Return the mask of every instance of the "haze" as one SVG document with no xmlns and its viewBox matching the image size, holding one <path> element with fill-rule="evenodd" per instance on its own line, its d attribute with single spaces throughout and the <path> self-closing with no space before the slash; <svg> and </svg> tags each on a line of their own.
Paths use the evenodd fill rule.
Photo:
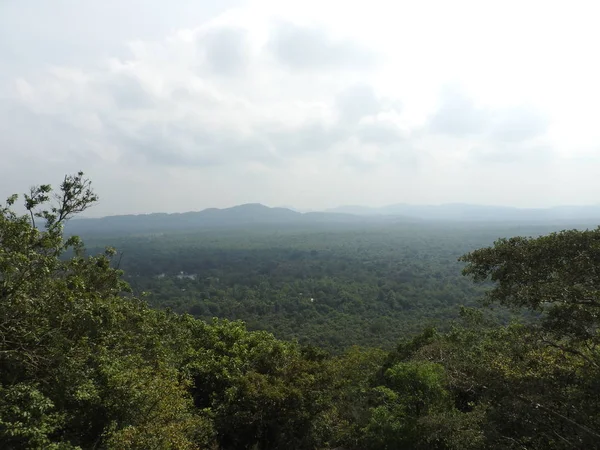
<svg viewBox="0 0 600 450">
<path fill-rule="evenodd" d="M 393 203 L 434 204 L 455 202 L 526 207 L 595 204 L 600 199 L 600 128 L 597 123 L 600 98 L 600 66 L 595 55 L 600 37 L 595 2 L 493 1 L 328 2 L 304 1 L 223 1 L 22 0 L 0 2 L 0 197 L 42 182 L 58 183 L 64 174 L 84 169 L 102 200 L 88 215 L 185 211 L 255 202 L 273 206 L 290 205 L 300 209 L 323 209 L 345 204 L 379 206 Z"/>
</svg>

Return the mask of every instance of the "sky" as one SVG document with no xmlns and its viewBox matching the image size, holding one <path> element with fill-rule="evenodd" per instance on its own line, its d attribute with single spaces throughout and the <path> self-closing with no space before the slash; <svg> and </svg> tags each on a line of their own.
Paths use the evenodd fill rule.
<svg viewBox="0 0 600 450">
<path fill-rule="evenodd" d="M 59 184 L 65 174 L 83 170 L 92 181 L 101 201 L 86 216 L 158 212 L 179 212 L 252 203 L 317 210 L 346 204 L 359 205 L 468 203 L 525 207 L 600 204 L 600 62 L 598 54 L 600 5 L 593 1 L 476 0 L 365 1 L 207 0 L 1 0 L 0 5 L 0 199 L 42 183 Z"/>
</svg>

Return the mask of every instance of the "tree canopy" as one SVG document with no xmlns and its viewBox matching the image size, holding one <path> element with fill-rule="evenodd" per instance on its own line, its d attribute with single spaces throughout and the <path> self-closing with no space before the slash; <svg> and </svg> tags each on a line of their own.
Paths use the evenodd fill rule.
<svg viewBox="0 0 600 450">
<path fill-rule="evenodd" d="M 442 330 L 423 325 L 420 333 L 400 339 L 391 350 L 350 346 L 332 353 L 318 346 L 278 339 L 267 331 L 249 331 L 243 322 L 220 319 L 205 320 L 163 309 L 153 309 L 129 287 L 113 247 L 89 256 L 80 238 L 63 236 L 65 222 L 98 201 L 90 182 L 82 173 L 65 177 L 56 194 L 48 184 L 34 187 L 23 197 L 27 214 L 19 215 L 13 209 L 18 197 L 12 195 L 0 209 L 0 447 L 8 449 L 336 449 L 571 449 L 600 448 L 600 353 L 598 349 L 598 318 L 600 275 L 600 230 L 569 230 L 535 238 L 507 238 L 461 256 L 465 274 L 485 286 L 487 304 L 499 304 L 521 312 L 511 324 L 484 309 L 456 307 L 458 319 Z M 361 291 L 346 290 L 346 303 L 360 309 Z M 401 301 L 393 294 L 381 296 L 381 302 L 402 309 Z M 326 270 L 352 272 L 357 265 L 344 266 L 341 259 Z M 265 285 L 254 293 L 257 299 L 269 292 Z"/>
</svg>

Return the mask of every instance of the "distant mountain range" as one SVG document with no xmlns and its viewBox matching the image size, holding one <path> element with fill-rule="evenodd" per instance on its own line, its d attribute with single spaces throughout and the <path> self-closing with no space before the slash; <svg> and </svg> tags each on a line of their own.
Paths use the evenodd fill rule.
<svg viewBox="0 0 600 450">
<path fill-rule="evenodd" d="M 282 207 L 271 208 L 258 203 L 241 205 L 223 209 L 211 208 L 196 212 L 176 213 L 157 213 L 134 215 L 119 215 L 100 218 L 80 218 L 71 220 L 66 227 L 67 234 L 121 234 L 189 230 L 201 228 L 215 228 L 258 225 L 314 224 L 323 223 L 359 223 L 365 221 L 365 217 L 342 213 L 320 212 L 313 212 L 303 213 Z"/>
<path fill-rule="evenodd" d="M 362 206 L 344 206 L 326 210 L 327 212 L 348 214 L 364 216 L 402 216 L 416 218 L 424 220 L 504 222 L 509 221 L 577 221 L 600 220 L 600 205 L 582 206 L 560 206 L 549 208 L 521 208 L 497 206 L 487 206 L 455 203 L 453 204 L 431 205 L 420 205 L 398 204 L 375 208 Z"/>
<path fill-rule="evenodd" d="M 343 206 L 321 212 L 301 212 L 287 208 L 280 207 L 272 208 L 256 203 L 221 209 L 211 208 L 196 212 L 176 213 L 171 214 L 161 213 L 110 216 L 101 218 L 74 219 L 67 224 L 66 233 L 71 234 L 122 234 L 190 230 L 204 228 L 238 227 L 258 225 L 349 224 L 371 223 L 449 222 L 518 223 L 600 223 L 600 206 L 566 206 L 543 209 L 527 209 L 508 207 L 469 205 L 465 204 L 425 205 L 399 204 L 376 208 L 360 206 Z"/>
</svg>

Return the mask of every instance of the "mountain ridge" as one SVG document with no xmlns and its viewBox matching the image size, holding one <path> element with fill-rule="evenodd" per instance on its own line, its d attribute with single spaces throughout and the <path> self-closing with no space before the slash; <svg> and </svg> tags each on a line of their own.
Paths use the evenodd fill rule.
<svg viewBox="0 0 600 450">
<path fill-rule="evenodd" d="M 371 219 L 361 216 L 342 213 L 314 212 L 307 212 L 303 213 L 280 207 L 270 207 L 257 203 L 249 203 L 226 208 L 209 208 L 199 211 L 191 211 L 179 213 L 157 213 L 116 215 L 97 218 L 80 218 L 72 220 L 67 224 L 66 231 L 70 234 L 111 232 L 110 233 L 152 232 L 188 230 L 199 228 L 229 227 L 257 225 L 277 225 L 323 223 L 353 223 L 369 221 Z"/>
<path fill-rule="evenodd" d="M 545 208 L 524 208 L 505 206 L 482 205 L 463 203 L 450 203 L 435 205 L 414 205 L 403 203 L 399 203 L 378 207 L 372 207 L 356 205 L 345 205 L 325 210 L 332 213 L 341 212 L 367 216 L 371 215 L 390 216 L 399 215 L 428 220 L 469 220 L 482 221 L 531 220 L 585 220 L 600 219 L 600 205 L 564 205 Z"/>
<path fill-rule="evenodd" d="M 71 234 L 124 233 L 176 231 L 203 228 L 233 227 L 263 225 L 342 224 L 397 223 L 442 222 L 465 222 L 498 223 L 502 222 L 529 223 L 552 222 L 556 223 L 589 222 L 600 222 L 600 205 L 580 206 L 560 206 L 549 208 L 521 208 L 502 206 L 490 206 L 455 203 L 439 205 L 419 205 L 397 204 L 380 207 L 370 207 L 355 205 L 347 205 L 320 211 L 301 212 L 283 207 L 271 207 L 258 203 L 248 203 L 226 208 L 209 208 L 199 211 L 192 211 L 177 213 L 160 213 L 116 215 L 97 218 L 79 218 L 69 222 L 66 231 Z"/>
</svg>

